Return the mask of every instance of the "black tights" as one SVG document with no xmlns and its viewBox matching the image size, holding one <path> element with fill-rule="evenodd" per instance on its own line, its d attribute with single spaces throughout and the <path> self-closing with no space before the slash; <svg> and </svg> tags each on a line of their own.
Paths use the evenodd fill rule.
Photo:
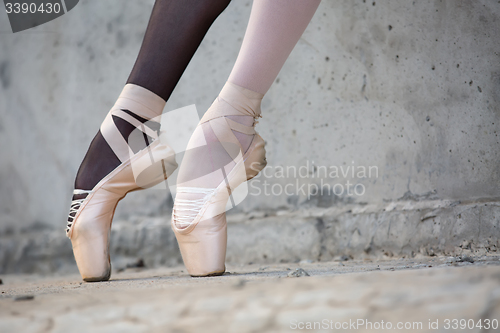
<svg viewBox="0 0 500 333">
<path fill-rule="evenodd" d="M 138 57 L 127 82 L 147 89 L 158 95 L 165 100 L 169 98 L 176 85 L 208 30 L 217 17 L 229 4 L 230 0 L 156 0 Z M 75 179 L 75 189 L 90 190 L 103 178 L 121 163 L 104 139 L 99 131 L 92 141 Z M 116 119 L 115 123 L 126 140 L 135 128 L 127 122 Z"/>
<path fill-rule="evenodd" d="M 156 0 L 154 7 L 138 57 L 127 82 L 138 85 L 151 91 L 167 101 L 176 85 L 209 28 L 222 11 L 226 8 L 231 0 Z"/>
</svg>

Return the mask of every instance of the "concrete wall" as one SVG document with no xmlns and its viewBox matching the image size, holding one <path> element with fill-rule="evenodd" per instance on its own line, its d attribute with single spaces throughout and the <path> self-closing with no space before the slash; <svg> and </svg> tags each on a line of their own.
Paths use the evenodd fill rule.
<svg viewBox="0 0 500 333">
<path fill-rule="evenodd" d="M 247 216 L 260 211 L 279 232 L 281 222 L 273 224 L 272 216 L 289 216 L 294 222 L 307 228 L 311 216 L 314 226 L 318 216 L 325 222 L 308 241 L 328 249 L 327 259 L 344 254 L 369 253 L 370 244 L 381 253 L 401 254 L 438 249 L 456 249 L 469 240 L 489 249 L 498 247 L 500 218 L 495 212 L 500 196 L 500 152 L 499 148 L 500 116 L 500 8 L 496 0 L 435 0 L 409 1 L 324 0 L 263 102 L 263 117 L 257 129 L 267 142 L 268 166 L 266 173 L 250 183 L 250 194 L 235 212 Z M 0 271 L 32 271 L 36 261 L 50 262 L 43 270 L 52 270 L 71 260 L 71 251 L 63 231 L 70 201 L 74 176 L 91 139 L 122 88 L 137 54 L 153 2 L 122 0 L 103 1 L 87 0 L 57 20 L 24 32 L 12 34 L 5 13 L 0 13 L 0 212 Z M 200 114 L 206 110 L 224 83 L 236 58 L 251 8 L 251 1 L 234 0 L 212 27 L 164 110 L 171 110 L 195 103 Z M 118 208 L 116 218 L 128 230 L 151 218 L 167 230 L 172 199 L 166 191 L 143 191 L 128 196 Z M 279 255 L 290 247 L 278 244 L 282 250 L 269 250 L 265 258 L 260 254 L 253 256 L 230 241 L 231 261 L 292 260 Z M 119 253 L 135 256 L 139 253 L 133 239 L 116 245 Z M 383 223 L 397 227 L 400 232 L 378 234 L 374 226 Z M 365 191 L 363 195 L 348 195 L 345 185 L 349 181 Z M 171 254 L 175 259 L 150 259 L 151 263 L 179 262 L 178 253 L 174 245 Z M 234 226 L 235 235 L 245 234 L 239 228 L 249 223 L 248 231 L 257 229 L 247 219 Z M 319 259 L 320 249 L 313 254 L 298 251 L 293 260 L 302 258 Z M 483 236 L 473 230 L 484 222 L 492 231 Z M 334 233 L 323 231 L 330 221 L 340 221 Z M 394 237 L 410 238 L 420 234 L 414 242 L 395 243 Z M 371 177 L 357 173 L 364 168 L 375 167 Z M 384 219 L 384 211 L 394 211 L 398 217 Z M 457 218 L 461 211 L 469 212 L 465 221 Z M 441 211 L 446 211 L 446 223 L 439 220 Z M 341 176 L 342 168 L 350 167 L 347 177 Z M 294 212 L 308 212 L 302 221 Z M 24 258 L 30 258 L 22 269 L 19 264 Z M 303 176 L 293 177 L 293 167 Z M 288 194 L 278 193 L 288 184 Z M 317 184 L 326 190 L 316 194 Z M 329 185 L 336 193 L 326 193 Z M 469 226 L 456 231 L 459 224 Z M 432 229 L 422 222 L 435 224 Z M 61 244 L 51 248 L 45 244 Z"/>
</svg>

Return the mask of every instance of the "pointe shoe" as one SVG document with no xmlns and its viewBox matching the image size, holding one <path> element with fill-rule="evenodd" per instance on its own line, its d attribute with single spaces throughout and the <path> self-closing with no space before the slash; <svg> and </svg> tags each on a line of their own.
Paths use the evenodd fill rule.
<svg viewBox="0 0 500 333">
<path fill-rule="evenodd" d="M 66 232 L 72 243 L 74 255 L 78 268 L 83 280 L 89 282 L 104 281 L 108 280 L 111 274 L 111 268 L 109 252 L 110 231 L 113 217 L 117 204 L 127 193 L 153 186 L 165 180 L 177 167 L 174 152 L 168 145 L 162 143 L 157 133 L 124 111 L 131 109 L 136 114 L 147 119 L 153 118 L 154 113 L 143 105 L 138 105 L 132 98 L 137 94 L 141 94 L 141 90 L 128 89 L 128 98 L 120 98 L 108 114 L 101 127 L 101 133 L 113 151 L 122 163 L 106 176 L 91 191 L 75 189 L 74 194 L 85 198 L 73 200 L 71 205 Z M 137 127 L 137 131 L 143 139 L 146 135 L 153 139 L 152 143 L 137 151 L 137 142 L 135 142 L 135 153 L 119 132 L 111 117 L 119 117 Z M 152 100 L 151 109 L 162 109 L 161 101 Z M 131 88 L 141 88 L 135 85 Z"/>
<path fill-rule="evenodd" d="M 208 123 L 227 153 L 232 158 L 232 162 L 223 168 L 224 178 L 216 188 L 206 188 L 177 186 L 177 194 L 196 194 L 201 198 L 193 200 L 176 198 L 172 215 L 172 228 L 177 239 L 184 263 L 190 275 L 195 277 L 222 275 L 225 271 L 225 261 L 227 241 L 226 206 L 233 191 L 242 183 L 255 177 L 266 165 L 264 141 L 254 130 L 255 123 L 250 127 L 233 121 L 225 116 L 249 115 L 257 119 L 260 115 L 260 103 L 262 95 L 227 82 L 219 97 L 201 120 L 200 124 Z M 250 146 L 244 153 L 240 150 L 235 154 L 233 147 L 241 147 L 233 131 L 253 136 Z"/>
</svg>

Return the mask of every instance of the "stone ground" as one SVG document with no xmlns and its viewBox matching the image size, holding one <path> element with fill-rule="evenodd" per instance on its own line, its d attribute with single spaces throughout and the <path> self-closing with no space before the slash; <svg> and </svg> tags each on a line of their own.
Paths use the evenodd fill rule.
<svg viewBox="0 0 500 333">
<path fill-rule="evenodd" d="M 76 275 L 58 276 L 8 275 L 1 276 L 3 283 L 0 287 L 0 332 L 289 332 L 301 329 L 311 331 L 385 331 L 482 332 L 493 331 L 500 319 L 500 256 L 476 257 L 426 257 L 410 259 L 316 262 L 304 262 L 293 264 L 228 266 L 228 272 L 221 277 L 190 278 L 182 267 L 155 269 L 131 268 L 113 274 L 112 281 L 100 283 L 83 283 Z"/>
</svg>

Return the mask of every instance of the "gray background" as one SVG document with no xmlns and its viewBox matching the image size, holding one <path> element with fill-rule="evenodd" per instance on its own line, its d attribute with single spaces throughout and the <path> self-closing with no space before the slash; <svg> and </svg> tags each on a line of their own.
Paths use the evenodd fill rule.
<svg viewBox="0 0 500 333">
<path fill-rule="evenodd" d="M 363 196 L 250 195 L 230 216 L 228 260 L 236 262 L 312 260 L 325 260 L 341 256 L 438 254 L 465 251 L 495 251 L 499 245 L 500 111 L 500 4 L 494 0 L 351 1 L 324 0 L 263 102 L 263 116 L 257 129 L 267 142 L 268 175 L 278 166 L 344 166 L 378 166 L 378 178 L 353 179 L 367 188 Z M 0 271 L 49 271 L 68 266 L 74 269 L 69 241 L 63 235 L 75 175 L 92 137 L 123 87 L 139 49 L 153 1 L 110 0 L 106 1 L 86 0 L 66 15 L 39 27 L 12 35 L 5 12 L 0 17 Z M 238 53 L 250 12 L 251 1 L 234 0 L 211 28 L 168 103 L 165 112 L 195 103 L 200 114 L 208 108 L 227 78 Z M 179 263 L 180 259 L 169 226 L 172 199 L 167 192 L 150 190 L 130 194 L 116 210 L 113 250 L 115 260 L 143 257 L 149 265 Z M 269 184 L 295 184 L 295 178 L 266 177 Z M 318 184 L 320 178 L 299 178 L 300 184 Z M 327 184 L 345 183 L 346 179 L 323 179 Z"/>
</svg>

